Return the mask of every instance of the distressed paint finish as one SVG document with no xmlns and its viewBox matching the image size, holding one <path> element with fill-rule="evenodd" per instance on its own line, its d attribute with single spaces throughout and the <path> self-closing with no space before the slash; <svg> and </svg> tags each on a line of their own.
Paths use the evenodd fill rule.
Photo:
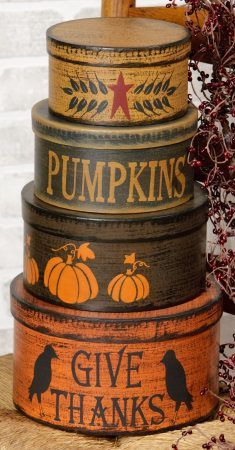
<svg viewBox="0 0 235 450">
<path fill-rule="evenodd" d="M 123 214 L 148 212 L 167 209 L 186 203 L 193 195 L 193 170 L 187 162 L 187 154 L 186 150 L 190 143 L 190 140 L 172 146 L 141 150 L 119 151 L 77 148 L 49 142 L 36 137 L 35 144 L 35 195 L 44 202 L 67 209 L 80 211 Z"/>
<path fill-rule="evenodd" d="M 189 33 L 182 27 L 158 20 L 124 19 L 86 19 L 55 25 L 48 30 L 47 39 L 49 58 L 49 99 L 35 105 L 32 112 L 33 128 L 35 135 L 35 183 L 29 183 L 22 191 L 24 230 L 24 273 L 14 280 L 11 287 L 11 310 L 15 320 L 14 387 L 13 399 L 16 407 L 31 418 L 59 428 L 101 435 L 113 435 L 156 432 L 186 425 L 209 417 L 217 407 L 217 399 L 209 394 L 203 400 L 199 392 L 206 386 L 218 394 L 219 320 L 222 312 L 219 292 L 213 285 L 205 291 L 206 258 L 205 253 L 207 210 L 206 198 L 198 186 L 194 187 L 192 170 L 187 164 L 187 147 L 197 127 L 197 110 L 187 102 L 187 59 L 190 48 Z"/>
<path fill-rule="evenodd" d="M 12 283 L 11 292 L 11 308 L 15 321 L 14 391 L 13 398 L 15 405 L 26 415 L 43 423 L 68 430 L 104 435 L 157 432 L 200 421 L 211 415 L 217 404 L 217 400 L 209 394 L 203 398 L 200 394 L 201 389 L 206 386 L 214 392 L 218 393 L 219 321 L 222 311 L 218 291 L 212 287 L 195 299 L 182 305 L 167 309 L 132 313 L 95 313 L 68 309 L 47 304 L 36 297 L 31 296 L 23 287 L 22 276 L 18 276 Z M 173 384 L 171 378 L 172 370 L 176 378 Z"/>
<path fill-rule="evenodd" d="M 137 213 L 168 209 L 187 202 L 193 195 L 193 171 L 187 162 L 187 149 L 197 126 L 197 109 L 190 105 L 184 118 L 174 120 L 169 124 L 165 124 L 146 127 L 118 128 L 93 127 L 70 124 L 64 120 L 55 120 L 53 116 L 48 113 L 48 103 L 44 101 L 34 106 L 32 114 L 35 136 L 35 193 L 38 198 L 47 203 L 63 208 L 80 211 L 108 213 Z"/>
<path fill-rule="evenodd" d="M 24 283 L 29 291 L 56 306 L 62 302 L 73 308 L 98 311 L 125 311 L 168 306 L 188 300 L 198 294 L 204 289 L 206 268 L 205 247 L 207 212 L 207 202 L 200 188 L 196 185 L 194 199 L 181 206 L 164 212 L 127 215 L 107 215 L 80 213 L 51 206 L 38 200 L 33 194 L 33 183 L 29 183 L 23 190 L 22 196 L 23 204 L 23 218 L 25 222 L 25 236 L 31 236 L 31 254 L 37 262 L 40 274 L 38 282 L 33 285 L 28 282 L 26 272 L 24 276 Z M 83 295 L 78 294 L 83 288 Z M 98 285 L 97 291 L 94 277 Z M 83 277 L 85 271 L 86 281 Z"/>
<path fill-rule="evenodd" d="M 183 115 L 187 109 L 187 72 L 188 56 L 190 49 L 190 34 L 185 28 L 178 25 L 155 20 L 119 18 L 98 18 L 72 21 L 58 24 L 50 28 L 47 33 L 47 45 L 49 56 L 49 107 L 53 112 L 70 120 L 91 124 L 118 126 L 126 126 L 138 124 L 145 124 L 166 121 Z"/>
</svg>

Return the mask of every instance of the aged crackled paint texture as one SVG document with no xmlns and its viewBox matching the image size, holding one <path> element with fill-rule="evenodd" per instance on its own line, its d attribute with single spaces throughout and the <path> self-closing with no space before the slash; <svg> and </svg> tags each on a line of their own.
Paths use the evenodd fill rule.
<svg viewBox="0 0 235 450">
<path fill-rule="evenodd" d="M 219 320 L 222 310 L 219 293 L 213 286 L 205 289 L 207 201 L 200 187 L 193 183 L 193 173 L 187 162 L 187 148 L 197 126 L 197 111 L 187 100 L 187 59 L 190 48 L 189 35 L 184 28 L 163 22 L 136 20 L 95 19 L 60 24 L 50 28 L 47 34 L 50 74 L 49 98 L 35 105 L 32 112 L 33 130 L 35 134 L 35 181 L 25 186 L 22 192 L 22 208 L 25 238 L 24 273 L 13 281 L 11 289 L 11 309 L 15 320 L 14 401 L 17 408 L 30 417 L 49 425 L 70 430 L 102 435 L 157 432 L 196 422 L 211 416 L 217 407 L 217 397 L 200 395 L 201 388 L 208 386 L 213 392 L 218 393 Z"/>
<path fill-rule="evenodd" d="M 55 113 L 75 121 L 99 125 L 121 125 L 125 126 L 137 124 L 162 122 L 183 115 L 187 109 L 187 59 L 190 49 L 189 35 L 186 29 L 177 25 L 158 21 L 146 21 L 139 19 L 134 23 L 131 19 L 102 19 L 98 21 L 75 22 L 66 24 L 56 25 L 48 30 L 47 37 L 48 43 L 50 79 L 49 86 L 49 107 Z M 87 27 L 90 31 L 88 39 Z"/>
<path fill-rule="evenodd" d="M 186 203 L 193 195 L 193 171 L 187 160 L 187 149 L 197 126 L 197 109 L 191 105 L 184 117 L 163 124 L 127 128 L 123 127 L 97 127 L 71 123 L 61 119 L 56 120 L 52 114 L 48 114 L 48 101 L 43 101 L 34 106 L 32 116 L 35 135 L 35 193 L 41 200 L 56 206 L 79 211 L 110 213 L 137 213 L 168 209 Z"/>
<path fill-rule="evenodd" d="M 28 415 L 45 423 L 65 428 L 101 434 L 139 433 L 144 431 L 155 432 L 195 421 L 210 415 L 217 404 L 217 399 L 209 395 L 204 398 L 200 395 L 201 386 L 209 386 L 214 392 L 218 392 L 217 367 L 215 363 L 218 359 L 219 339 L 218 333 L 221 308 L 217 292 L 212 288 L 187 304 L 168 309 L 125 314 L 90 313 L 49 306 L 23 290 L 22 277 L 18 277 L 12 284 L 12 312 L 15 318 L 14 403 Z M 41 331 L 37 328 L 40 315 Z"/>
<path fill-rule="evenodd" d="M 33 183 L 28 183 L 22 193 L 25 234 L 32 235 L 32 249 L 39 266 L 40 277 L 36 286 L 28 283 L 26 273 L 24 273 L 24 284 L 30 292 L 55 305 L 64 302 L 75 308 L 100 311 L 130 310 L 148 308 L 162 307 L 186 301 L 199 294 L 205 287 L 206 262 L 205 255 L 207 201 L 200 188 L 195 185 L 195 196 L 191 201 L 170 211 L 144 214 L 120 215 L 110 215 L 86 214 L 55 207 L 42 202 L 33 195 Z M 89 243 L 89 248 L 96 257 L 82 263 L 79 251 L 83 243 Z M 117 293 L 118 286 L 109 290 L 110 283 L 118 274 L 123 274 L 123 288 Z M 144 261 L 143 265 L 138 263 L 132 276 L 134 262 L 127 260 L 123 265 L 124 255 L 136 254 L 136 261 Z M 83 279 L 83 294 L 79 294 L 78 289 L 81 279 Z M 129 294 L 124 296 L 123 291 L 127 289 Z M 139 278 L 136 287 L 135 277 Z M 130 289 L 134 288 L 130 297 Z M 136 288 L 132 287 L 134 281 Z"/>
</svg>

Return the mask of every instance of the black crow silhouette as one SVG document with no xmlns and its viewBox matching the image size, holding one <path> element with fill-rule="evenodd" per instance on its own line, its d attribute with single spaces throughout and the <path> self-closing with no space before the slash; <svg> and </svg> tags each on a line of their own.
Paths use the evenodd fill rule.
<svg viewBox="0 0 235 450">
<path fill-rule="evenodd" d="M 51 345 L 46 345 L 43 352 L 39 355 L 35 363 L 34 368 L 34 377 L 30 387 L 29 388 L 29 400 L 32 401 L 34 395 L 36 394 L 38 402 L 41 406 L 41 397 L 42 393 L 46 392 L 50 385 L 51 381 L 52 373 L 51 366 L 51 362 L 53 358 L 59 358 Z"/>
<path fill-rule="evenodd" d="M 161 361 L 165 365 L 166 373 L 166 386 L 168 394 L 172 400 L 176 401 L 175 410 L 175 416 L 173 422 L 174 424 L 179 409 L 181 405 L 181 403 L 185 403 L 188 409 L 188 410 L 192 410 L 193 397 L 190 393 L 187 388 L 185 371 L 182 365 L 179 360 L 177 360 L 174 350 L 168 350 Z"/>
</svg>

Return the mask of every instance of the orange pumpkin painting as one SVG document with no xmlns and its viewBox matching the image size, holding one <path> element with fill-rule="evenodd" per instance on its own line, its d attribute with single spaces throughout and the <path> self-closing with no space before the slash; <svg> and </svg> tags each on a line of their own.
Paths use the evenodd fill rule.
<svg viewBox="0 0 235 450">
<path fill-rule="evenodd" d="M 98 283 L 91 269 L 87 265 L 82 262 L 75 262 L 78 260 L 86 261 L 88 259 L 95 259 L 95 254 L 89 247 L 90 243 L 83 243 L 77 248 L 72 242 L 57 249 L 51 249 L 56 252 L 63 250 L 66 252 L 66 260 L 58 256 L 51 258 L 47 263 L 44 274 L 44 284 L 49 290 L 51 294 L 57 297 L 62 301 L 69 304 L 80 303 L 86 302 L 87 300 L 94 299 L 98 293 Z"/>
<path fill-rule="evenodd" d="M 29 285 L 34 285 L 38 282 L 39 278 L 39 271 L 38 266 L 35 260 L 30 254 L 31 236 L 27 234 L 26 238 L 26 242 L 25 247 L 26 245 L 26 251 L 24 259 L 24 274 L 27 281 Z"/>
<path fill-rule="evenodd" d="M 149 294 L 149 283 L 147 279 L 143 274 L 135 273 L 139 267 L 149 267 L 145 262 L 136 260 L 135 252 L 129 255 L 125 255 L 124 263 L 133 266 L 127 269 L 125 274 L 122 273 L 114 277 L 111 281 L 108 286 L 108 295 L 111 296 L 113 300 L 118 302 L 121 301 L 125 303 L 130 303 L 141 300 L 145 299 Z"/>
</svg>

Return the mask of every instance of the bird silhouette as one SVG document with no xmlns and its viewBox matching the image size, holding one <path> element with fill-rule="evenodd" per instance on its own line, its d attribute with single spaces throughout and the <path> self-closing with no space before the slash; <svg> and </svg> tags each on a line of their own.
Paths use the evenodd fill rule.
<svg viewBox="0 0 235 450">
<path fill-rule="evenodd" d="M 181 405 L 181 403 L 185 403 L 189 411 L 192 410 L 193 397 L 187 389 L 186 376 L 184 368 L 180 361 L 176 357 L 174 350 L 168 350 L 161 361 L 165 365 L 166 373 L 166 386 L 168 394 L 171 399 L 176 402 L 175 407 L 175 414 L 174 418 L 173 423 L 175 423 L 178 411 Z"/>
<path fill-rule="evenodd" d="M 29 388 L 29 399 L 32 403 L 33 396 L 36 395 L 40 408 L 42 414 L 41 405 L 41 395 L 46 392 L 50 385 L 51 381 L 52 373 L 51 366 L 51 362 L 53 358 L 59 358 L 51 345 L 46 345 L 43 352 L 40 354 L 35 362 L 34 369 L 34 377 L 31 384 Z"/>
</svg>

